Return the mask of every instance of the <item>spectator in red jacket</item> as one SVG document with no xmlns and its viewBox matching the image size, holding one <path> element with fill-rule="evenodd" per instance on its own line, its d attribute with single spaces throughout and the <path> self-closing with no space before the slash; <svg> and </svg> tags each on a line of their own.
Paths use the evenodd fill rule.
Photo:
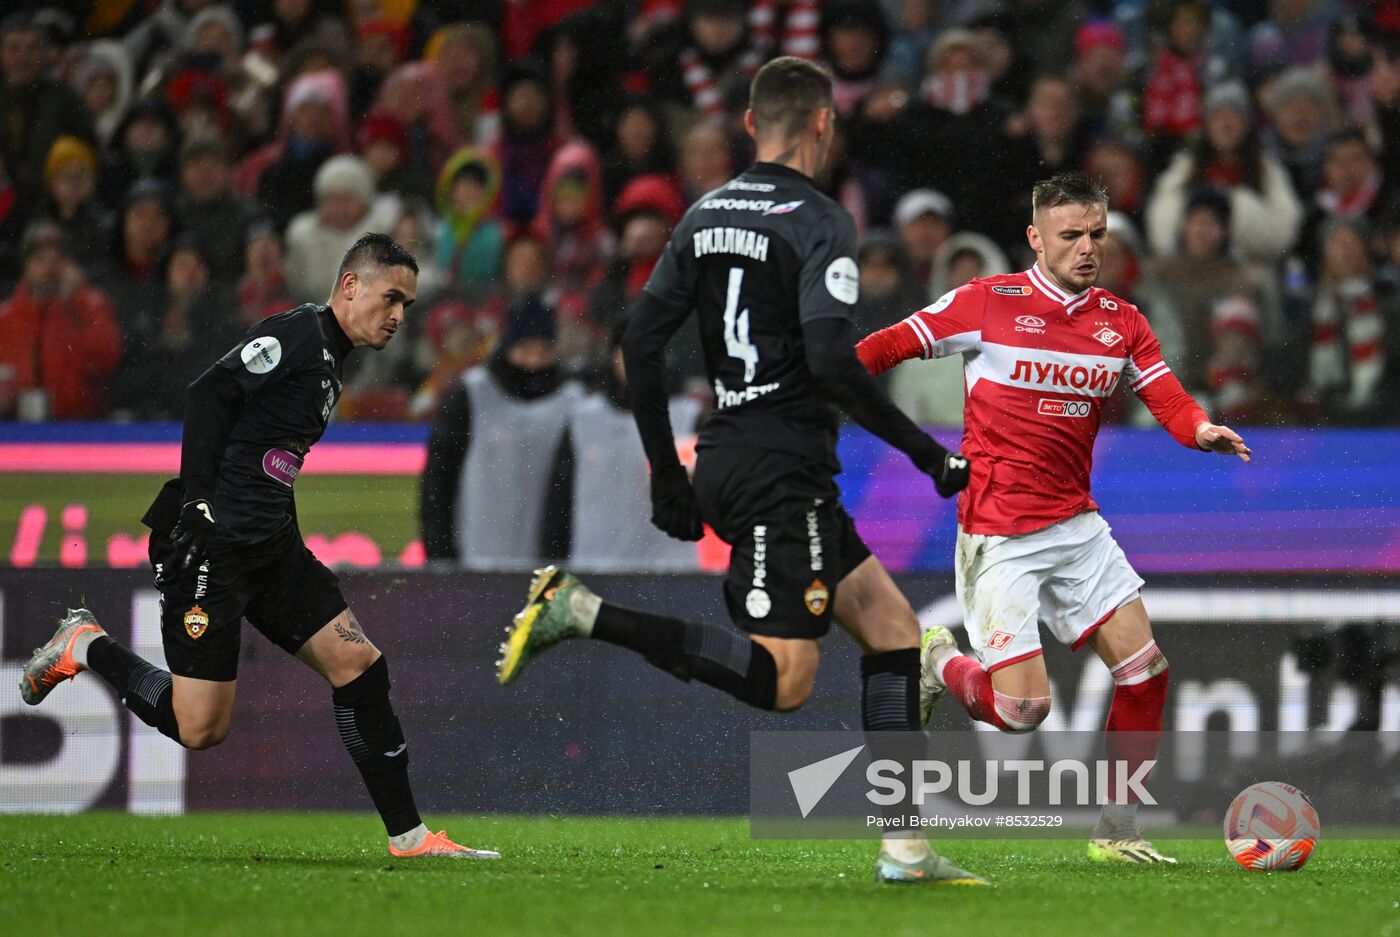
<svg viewBox="0 0 1400 937">
<path fill-rule="evenodd" d="M 60 228 L 49 221 L 31 225 L 23 240 L 24 267 L 21 282 L 7 301 L 0 305 L 0 333 L 7 337 L 0 345 L 0 418 L 9 418 L 96 419 L 107 415 L 106 380 L 121 358 L 122 342 L 112 305 L 100 291 L 86 283 L 85 276 L 68 251 Z"/>
<path fill-rule="evenodd" d="M 630 181 L 612 205 L 612 217 L 617 238 L 617 251 L 602 281 L 589 295 L 589 320 L 599 332 L 611 334 L 625 318 L 632 302 L 643 288 L 685 208 L 680 191 L 673 180 L 662 174 L 643 174 Z"/>
<path fill-rule="evenodd" d="M 562 147 L 551 162 L 540 196 L 539 207 L 532 226 L 533 235 L 550 246 L 553 262 L 553 299 L 559 315 L 558 346 L 561 358 L 573 366 L 591 357 L 606 339 L 606 334 L 589 327 L 586 316 L 589 295 L 602 280 L 615 248 L 615 239 L 605 223 L 600 162 L 590 146 L 578 139 Z"/>
<path fill-rule="evenodd" d="M 1168 15 L 1165 40 L 1156 53 L 1147 78 L 1142 105 L 1142 128 L 1151 141 L 1156 163 L 1164 162 L 1180 141 L 1200 129 L 1205 72 L 1208 62 L 1206 40 L 1210 22 L 1210 6 L 1200 0 L 1180 0 L 1173 4 Z"/>
</svg>

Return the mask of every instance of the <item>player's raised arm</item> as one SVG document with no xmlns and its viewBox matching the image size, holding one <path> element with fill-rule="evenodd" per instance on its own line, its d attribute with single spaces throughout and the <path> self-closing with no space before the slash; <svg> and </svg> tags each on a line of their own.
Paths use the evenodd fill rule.
<svg viewBox="0 0 1400 937">
<path fill-rule="evenodd" d="M 651 469 L 652 523 L 670 536 L 684 540 L 699 540 L 704 531 L 691 483 L 676 453 L 665 381 L 664 349 L 690 313 L 693 291 L 676 255 L 676 245 L 685 243 L 681 236 L 683 221 L 661 256 L 649 280 L 631 310 L 621 343 L 632 411 Z"/>
<path fill-rule="evenodd" d="M 973 286 L 964 286 L 946 293 L 936 301 L 899 322 L 871 334 L 860 341 L 856 350 L 861 362 L 872 375 L 878 375 L 903 361 L 913 358 L 937 358 L 974 350 L 980 345 L 982 317 L 986 306 L 985 293 Z"/>
<path fill-rule="evenodd" d="M 803 266 L 800 288 L 800 314 L 808 367 L 818 390 L 866 429 L 907 455 L 916 467 L 932 477 L 939 494 L 949 498 L 966 487 L 969 477 L 968 459 L 950 452 L 916 426 L 884 393 L 856 354 L 854 326 L 848 314 L 858 295 L 854 226 L 848 215 L 821 229 L 815 237 L 829 240 L 814 247 Z"/>
<path fill-rule="evenodd" d="M 1197 401 L 1187 392 L 1163 359 L 1158 341 L 1146 319 L 1139 315 L 1126 377 L 1132 389 L 1167 431 L 1184 446 L 1230 455 L 1238 455 L 1245 463 L 1251 460 L 1251 450 L 1237 433 L 1227 427 L 1213 424 Z"/>
</svg>

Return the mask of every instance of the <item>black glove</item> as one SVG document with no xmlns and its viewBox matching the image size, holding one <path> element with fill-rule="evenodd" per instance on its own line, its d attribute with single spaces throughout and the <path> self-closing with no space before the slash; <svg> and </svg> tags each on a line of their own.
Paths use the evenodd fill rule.
<svg viewBox="0 0 1400 937">
<path fill-rule="evenodd" d="M 703 537 L 703 524 L 694 492 L 686 472 L 682 466 L 676 465 L 653 473 L 651 477 L 652 524 L 676 540 L 697 541 Z"/>
<path fill-rule="evenodd" d="M 180 571 L 186 571 L 199 568 L 207 559 L 213 544 L 216 526 L 212 508 L 207 500 L 199 499 L 187 502 L 182 506 L 178 521 L 171 533 L 171 538 Z"/>
<path fill-rule="evenodd" d="M 944 453 L 941 459 L 923 469 L 933 480 L 938 494 L 945 498 L 951 498 L 968 486 L 970 477 L 970 460 L 962 454 L 950 451 Z"/>
</svg>

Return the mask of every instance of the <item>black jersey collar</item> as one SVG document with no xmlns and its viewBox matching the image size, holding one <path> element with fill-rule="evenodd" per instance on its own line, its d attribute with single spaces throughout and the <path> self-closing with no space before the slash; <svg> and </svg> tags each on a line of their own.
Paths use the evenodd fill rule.
<svg viewBox="0 0 1400 937">
<path fill-rule="evenodd" d="M 804 173 L 782 164 L 769 162 L 755 162 L 746 174 L 770 175 L 783 177 L 809 184 L 813 181 Z"/>
<path fill-rule="evenodd" d="M 323 331 L 330 342 L 333 350 L 338 360 L 343 360 L 353 348 L 353 343 L 345 334 L 338 321 L 332 308 L 328 305 L 320 307 L 319 312 L 324 322 Z"/>
</svg>

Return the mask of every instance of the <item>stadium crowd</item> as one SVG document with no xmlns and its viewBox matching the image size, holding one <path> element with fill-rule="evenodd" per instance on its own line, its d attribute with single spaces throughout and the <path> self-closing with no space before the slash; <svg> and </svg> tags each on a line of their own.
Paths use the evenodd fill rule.
<svg viewBox="0 0 1400 937">
<path fill-rule="evenodd" d="M 324 301 L 344 249 L 365 229 L 390 233 L 419 257 L 419 303 L 390 349 L 360 361 L 341 404 L 340 418 L 430 419 L 470 367 L 492 368 L 505 392 L 539 396 L 571 378 L 607 385 L 617 329 L 683 210 L 753 158 L 741 121 L 751 75 L 770 56 L 790 53 L 826 63 L 836 80 L 839 135 L 821 186 L 855 216 L 860 234 L 860 334 L 888 325 L 972 277 L 1030 266 L 1024 232 L 1033 180 L 1080 167 L 1108 183 L 1113 207 L 1102 285 L 1143 307 L 1182 382 L 1224 422 L 1394 424 L 1400 389 L 1400 7 L 1392 0 L 506 0 L 74 0 L 49 6 L 23 3 L 0 26 L 0 419 L 178 419 L 185 385 L 258 319 L 304 301 Z M 900 370 L 895 399 L 926 423 L 961 422 L 961 370 L 947 363 Z M 677 390 L 701 401 L 706 393 L 693 335 L 675 350 Z M 508 357 L 505 335 L 532 342 L 528 366 Z M 1125 403 L 1115 419 L 1141 418 Z"/>
</svg>

